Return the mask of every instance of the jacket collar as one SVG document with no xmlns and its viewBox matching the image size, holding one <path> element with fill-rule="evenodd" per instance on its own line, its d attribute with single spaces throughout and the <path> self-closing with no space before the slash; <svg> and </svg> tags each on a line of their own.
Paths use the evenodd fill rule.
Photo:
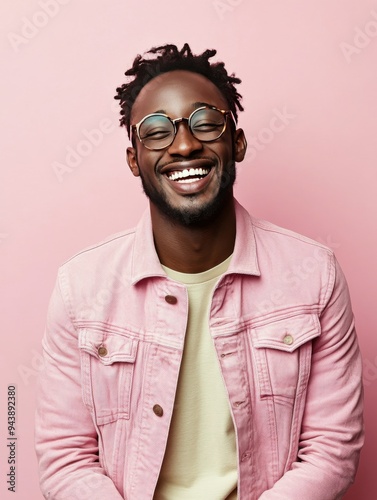
<svg viewBox="0 0 377 500">
<path fill-rule="evenodd" d="M 233 255 L 226 275 L 233 274 L 240 274 L 260 276 L 260 273 L 257 256 L 257 247 L 252 218 L 245 208 L 236 200 L 234 199 L 236 215 L 236 237 Z"/>
<path fill-rule="evenodd" d="M 135 231 L 135 236 L 132 256 L 131 275 L 132 284 L 135 284 L 145 278 L 154 277 L 166 277 L 166 273 L 162 269 L 154 244 L 151 218 L 149 208 L 144 213 Z M 260 276 L 260 272 L 258 264 L 256 244 L 252 219 L 248 212 L 234 199 L 235 204 L 236 218 L 236 238 L 233 256 L 226 274 L 243 274 Z"/>
</svg>

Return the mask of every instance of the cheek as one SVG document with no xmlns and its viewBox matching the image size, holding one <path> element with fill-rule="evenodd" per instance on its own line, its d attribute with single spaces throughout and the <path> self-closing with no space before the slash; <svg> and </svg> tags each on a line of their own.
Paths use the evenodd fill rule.
<svg viewBox="0 0 377 500">
<path fill-rule="evenodd" d="M 161 154 L 148 150 L 144 147 L 142 151 L 139 147 L 139 150 L 136 150 L 136 160 L 140 170 L 143 177 L 151 177 L 155 175 L 158 169 L 157 166 L 164 164 L 161 160 Z"/>
<path fill-rule="evenodd" d="M 225 169 L 227 169 L 233 164 L 234 160 L 234 145 L 232 144 L 228 144 L 216 150 L 216 154 L 219 160 L 220 165 Z"/>
<path fill-rule="evenodd" d="M 230 163 L 234 161 L 235 150 L 235 146 L 233 138 L 231 133 L 227 130 L 223 137 L 223 141 L 218 144 L 214 143 L 214 151 L 226 169 Z"/>
</svg>

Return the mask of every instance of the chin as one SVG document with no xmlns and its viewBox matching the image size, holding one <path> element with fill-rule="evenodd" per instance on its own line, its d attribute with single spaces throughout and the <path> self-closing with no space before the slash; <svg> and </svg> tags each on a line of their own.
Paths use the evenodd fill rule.
<svg viewBox="0 0 377 500">
<path fill-rule="evenodd" d="M 142 176 L 140 175 L 144 192 L 151 202 L 161 214 L 165 216 L 171 223 L 175 223 L 187 227 L 199 227 L 207 225 L 215 220 L 227 206 L 227 202 L 233 199 L 233 187 L 236 176 L 236 171 L 234 167 L 228 173 L 226 177 L 224 175 L 224 182 L 220 183 L 219 189 L 216 195 L 210 200 L 199 205 L 195 205 L 193 200 L 192 206 L 181 207 L 177 207 L 171 204 L 166 194 L 157 190 L 152 186 L 147 185 Z"/>
<path fill-rule="evenodd" d="M 222 211 L 227 205 L 227 200 L 233 198 L 233 194 L 231 189 L 221 190 L 213 200 L 198 205 L 195 205 L 183 207 L 176 207 L 171 205 L 168 200 L 159 197 L 156 201 L 150 196 L 147 195 L 158 210 L 161 213 L 173 223 L 179 224 L 186 227 L 200 227 L 205 226 L 211 223 L 219 217 Z"/>
</svg>

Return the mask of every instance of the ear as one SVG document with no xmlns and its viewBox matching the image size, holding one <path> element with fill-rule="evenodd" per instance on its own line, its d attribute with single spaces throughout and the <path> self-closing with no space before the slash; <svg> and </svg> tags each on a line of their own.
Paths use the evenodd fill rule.
<svg viewBox="0 0 377 500">
<path fill-rule="evenodd" d="M 241 162 L 244 158 L 246 153 L 247 147 L 247 143 L 245 135 L 243 130 L 238 128 L 235 132 L 234 139 L 235 162 Z"/>
<path fill-rule="evenodd" d="M 131 171 L 134 176 L 138 176 L 140 175 L 139 168 L 137 161 L 137 157 L 136 150 L 134 147 L 128 147 L 126 153 L 126 159 Z"/>
</svg>

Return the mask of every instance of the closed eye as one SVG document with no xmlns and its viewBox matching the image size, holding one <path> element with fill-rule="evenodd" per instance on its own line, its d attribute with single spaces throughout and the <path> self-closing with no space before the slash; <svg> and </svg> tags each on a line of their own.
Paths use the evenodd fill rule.
<svg viewBox="0 0 377 500">
<path fill-rule="evenodd" d="M 209 122 L 203 122 L 201 123 L 196 123 L 193 127 L 192 126 L 193 130 L 202 131 L 210 131 L 214 130 L 218 128 L 222 128 L 223 127 L 223 123 Z"/>
<path fill-rule="evenodd" d="M 151 130 L 143 134 L 142 139 L 147 139 L 145 138 L 152 139 L 157 139 L 164 138 L 170 134 L 171 132 L 170 130 L 162 129 L 153 129 L 155 130 Z"/>
</svg>

